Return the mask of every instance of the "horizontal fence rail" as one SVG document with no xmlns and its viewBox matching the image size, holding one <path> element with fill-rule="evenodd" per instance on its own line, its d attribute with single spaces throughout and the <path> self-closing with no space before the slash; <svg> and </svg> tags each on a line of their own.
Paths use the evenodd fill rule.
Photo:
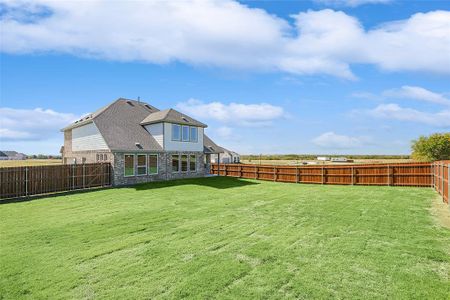
<svg viewBox="0 0 450 300">
<path fill-rule="evenodd" d="M 101 187 L 111 186 L 111 165 L 107 163 L 94 163 L 92 164 L 64 165 L 32 166 L 24 167 L 12 167 L 0 168 L 0 199 L 17 198 L 43 194 Z"/>
<path fill-rule="evenodd" d="M 433 178 L 433 185 L 435 189 L 442 197 L 444 202 L 448 204 L 449 202 L 450 180 L 450 160 L 445 161 L 437 161 L 432 164 Z"/>
<path fill-rule="evenodd" d="M 357 185 L 373 185 L 430 187 L 433 183 L 432 176 L 432 168 L 430 163 L 410 163 L 408 164 L 386 164 L 364 165 L 336 165 L 292 166 L 262 165 L 240 164 L 216 164 L 212 165 L 212 173 L 228 176 L 284 182 L 303 183 L 328 184 Z"/>
</svg>

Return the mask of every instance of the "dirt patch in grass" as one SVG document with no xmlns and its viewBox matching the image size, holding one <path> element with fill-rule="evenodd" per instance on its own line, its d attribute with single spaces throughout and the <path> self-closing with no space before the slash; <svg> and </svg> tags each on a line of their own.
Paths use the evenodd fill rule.
<svg viewBox="0 0 450 300">
<path fill-rule="evenodd" d="M 450 229 L 450 210 L 449 205 L 443 202 L 441 196 L 437 196 L 433 201 L 431 210 L 433 215 L 440 226 Z"/>
</svg>

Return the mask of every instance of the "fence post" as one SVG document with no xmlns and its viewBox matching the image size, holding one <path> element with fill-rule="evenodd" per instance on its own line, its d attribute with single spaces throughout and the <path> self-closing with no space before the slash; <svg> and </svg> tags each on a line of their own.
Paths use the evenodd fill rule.
<svg viewBox="0 0 450 300">
<path fill-rule="evenodd" d="M 83 169 L 82 167 L 83 177 L 83 189 L 86 188 L 85 183 L 85 165 L 83 162 Z"/>
<path fill-rule="evenodd" d="M 76 189 L 75 188 L 75 164 L 72 164 L 72 190 Z"/>
<path fill-rule="evenodd" d="M 299 181 L 299 169 L 297 165 L 296 167 L 296 183 L 300 182 Z"/>
<path fill-rule="evenodd" d="M 444 200 L 444 165 L 445 164 L 441 163 L 441 186 L 442 196 Z"/>
<path fill-rule="evenodd" d="M 354 168 L 355 167 L 351 166 L 351 185 L 354 185 Z"/>
<path fill-rule="evenodd" d="M 258 179 L 258 168 L 256 164 L 255 167 L 255 179 Z"/>
<path fill-rule="evenodd" d="M 273 177 L 273 181 L 276 181 L 277 177 L 276 173 L 276 169 L 274 165 L 273 170 L 274 176 Z"/>
<path fill-rule="evenodd" d="M 431 182 L 431 187 L 434 187 L 434 174 L 435 176 L 434 171 L 434 163 L 435 165 L 434 161 L 431 165 L 431 171 L 432 175 Z"/>
<path fill-rule="evenodd" d="M 222 165 L 224 166 L 224 176 L 227 176 L 227 165 L 226 164 Z"/>
<path fill-rule="evenodd" d="M 25 195 L 28 196 L 28 167 L 26 167 L 25 170 Z"/>
<path fill-rule="evenodd" d="M 388 172 L 387 176 L 388 182 L 388 186 L 392 185 L 391 184 L 391 177 L 390 179 L 391 174 L 390 170 L 390 166 L 388 163 L 387 168 L 387 174 Z"/>
<path fill-rule="evenodd" d="M 448 163 L 447 166 L 448 175 L 447 180 L 448 189 L 447 190 L 447 202 L 450 206 L 450 163 Z"/>
<path fill-rule="evenodd" d="M 321 184 L 324 184 L 324 168 L 323 165 L 321 169 L 322 171 L 321 178 L 322 176 L 321 180 Z"/>
</svg>

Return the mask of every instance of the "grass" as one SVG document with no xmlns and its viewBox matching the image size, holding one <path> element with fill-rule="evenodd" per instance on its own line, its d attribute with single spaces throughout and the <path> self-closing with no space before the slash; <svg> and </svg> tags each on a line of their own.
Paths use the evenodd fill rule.
<svg viewBox="0 0 450 300">
<path fill-rule="evenodd" d="M 217 177 L 138 185 L 130 188 L 109 189 L 0 205 L 1 252 L 0 257 L 0 299 L 57 299 L 61 298 L 84 299 L 215 298 L 219 299 L 296 298 L 346 298 L 350 299 L 385 298 L 448 299 L 450 294 L 450 230 L 439 226 L 431 212 L 436 192 L 425 188 L 300 185 Z"/>
<path fill-rule="evenodd" d="M 30 166 L 51 165 L 58 165 L 62 164 L 62 160 L 60 159 L 28 159 L 26 160 L 0 160 L 0 168 L 3 167 L 11 167 Z"/>
</svg>

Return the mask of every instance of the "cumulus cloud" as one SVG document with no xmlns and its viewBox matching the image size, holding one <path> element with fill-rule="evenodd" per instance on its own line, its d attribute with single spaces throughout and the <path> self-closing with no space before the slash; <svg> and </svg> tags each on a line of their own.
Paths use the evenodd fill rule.
<svg viewBox="0 0 450 300">
<path fill-rule="evenodd" d="M 390 2 L 393 0 L 315 0 L 315 2 L 325 4 L 339 6 L 346 6 L 355 7 L 360 5 L 369 4 L 385 4 Z"/>
<path fill-rule="evenodd" d="M 371 110 L 367 111 L 368 114 L 374 117 L 381 118 L 412 122 L 421 123 L 438 127 L 450 127 L 450 110 L 444 110 L 437 112 L 427 112 L 421 111 L 411 108 L 405 108 L 398 105 L 398 104 L 391 103 L 389 104 L 382 104 L 378 106 Z"/>
<path fill-rule="evenodd" d="M 205 103 L 196 99 L 189 99 L 188 101 L 176 104 L 176 108 L 187 114 L 197 118 L 206 120 L 208 119 L 230 124 L 237 124 L 247 126 L 263 126 L 271 124 L 273 120 L 278 119 L 284 116 L 284 111 L 282 107 L 272 105 L 267 103 L 253 104 L 230 103 L 226 104 L 219 102 L 215 102 Z"/>
<path fill-rule="evenodd" d="M 35 108 L 37 109 L 16 109 L 2 107 L 4 108 L 0 108 L 0 141 L 4 142 L 8 141 L 43 140 L 57 136 L 60 129 L 66 126 L 77 119 L 79 118 L 73 114 L 67 113 L 62 113 L 49 109 Z"/>
<path fill-rule="evenodd" d="M 322 134 L 313 139 L 312 142 L 316 145 L 323 148 L 340 149 L 347 149 L 361 147 L 370 143 L 370 137 L 356 137 L 336 134 L 336 133 L 331 131 Z"/>
<path fill-rule="evenodd" d="M 450 99 L 441 94 L 433 92 L 424 88 L 416 86 L 403 86 L 400 88 L 387 90 L 383 92 L 383 95 L 387 97 L 411 99 L 428 102 L 438 104 L 446 105 L 450 105 Z"/>
<path fill-rule="evenodd" d="M 366 30 L 357 19 L 342 12 L 329 9 L 303 12 L 293 15 L 295 26 L 290 25 L 285 19 L 270 14 L 264 10 L 253 8 L 231 0 L 219 1 L 106 1 L 102 0 L 78 2 L 41 0 L 31 1 L 16 1 L 12 0 L 3 5 L 3 13 L 0 20 L 0 27 L 2 38 L 1 51 L 9 53 L 58 52 L 102 59 L 125 61 L 139 61 L 161 64 L 177 61 L 189 64 L 248 69 L 254 71 L 280 71 L 295 74 L 325 74 L 350 79 L 356 78 L 351 69 L 351 64 L 372 64 L 388 71 L 420 71 L 450 74 L 450 11 L 436 11 L 414 14 L 410 18 L 380 25 L 373 30 Z M 356 5 L 370 0 L 349 0 L 345 3 Z"/>
</svg>

